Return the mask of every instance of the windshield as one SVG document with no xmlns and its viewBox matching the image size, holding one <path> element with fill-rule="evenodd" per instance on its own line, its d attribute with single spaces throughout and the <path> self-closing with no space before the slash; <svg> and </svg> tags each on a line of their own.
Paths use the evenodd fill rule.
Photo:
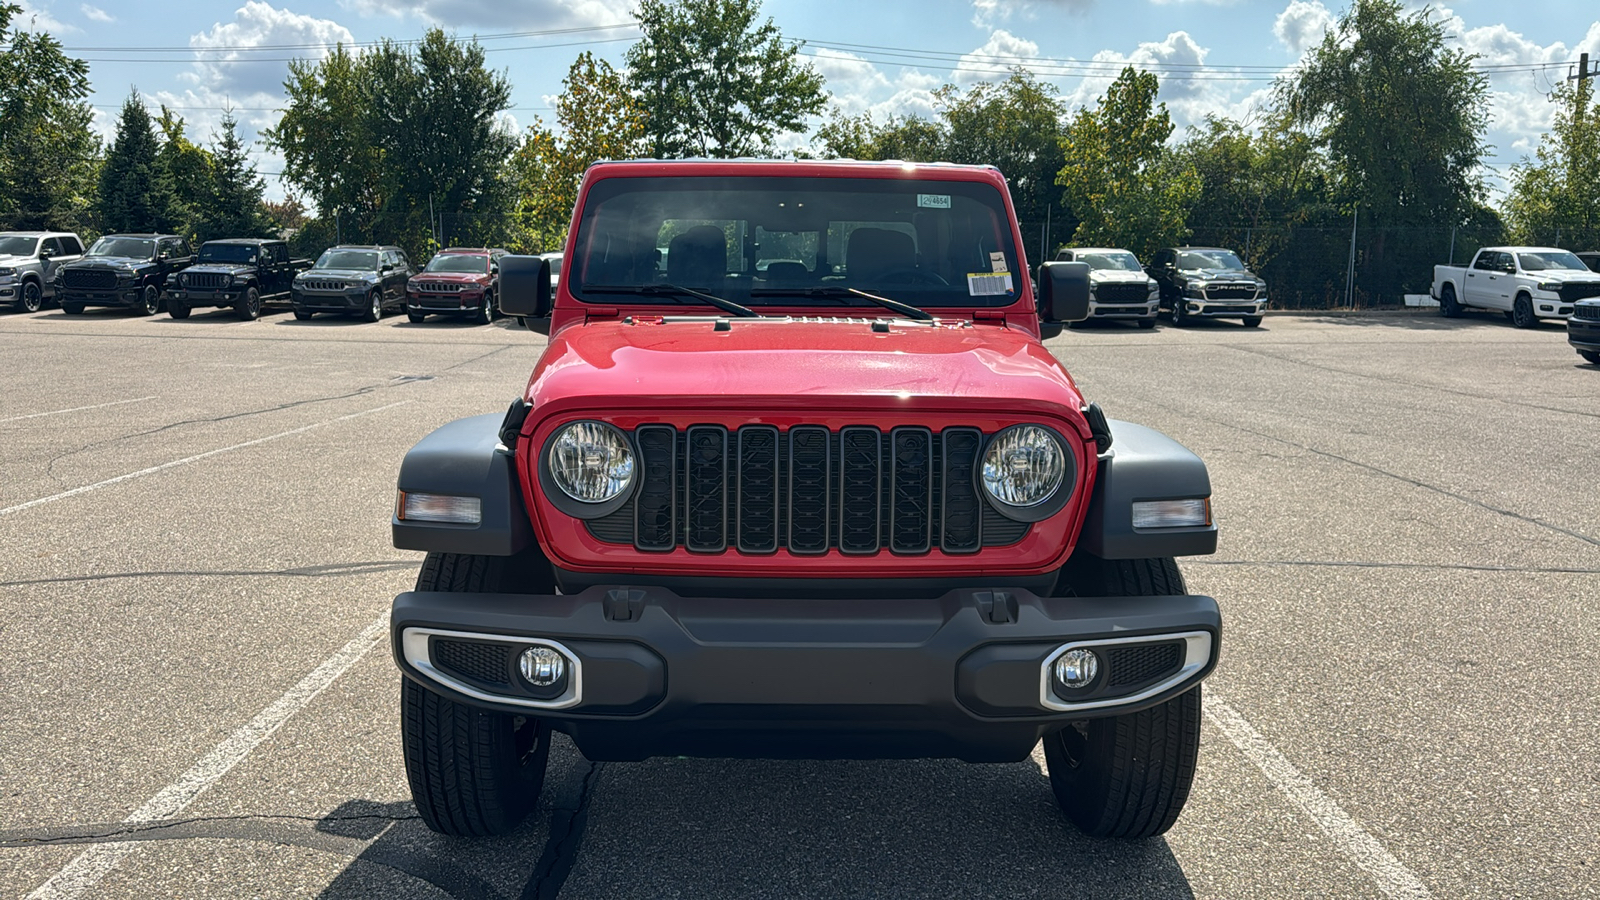
<svg viewBox="0 0 1600 900">
<path fill-rule="evenodd" d="M 1197 250 L 1181 252 L 1179 256 L 1179 268 L 1186 270 L 1213 269 L 1245 269 L 1244 265 L 1233 252 L 1225 250 Z"/>
<path fill-rule="evenodd" d="M 1537 271 L 1566 269 L 1588 271 L 1588 267 L 1574 254 L 1566 251 L 1553 250 L 1534 253 L 1523 252 L 1518 254 L 1522 269 L 1526 271 Z"/>
<path fill-rule="evenodd" d="M 1131 252 L 1123 251 L 1090 251 L 1078 252 L 1075 256 L 1076 260 L 1088 264 L 1091 269 L 1098 270 L 1140 272 L 1142 268 L 1137 259 Z"/>
<path fill-rule="evenodd" d="M 27 256 L 34 256 L 36 247 L 39 239 L 35 237 L 19 236 L 0 236 L 0 255 Z"/>
<path fill-rule="evenodd" d="M 201 247 L 198 257 L 198 262 L 205 263 L 230 263 L 253 264 L 257 260 L 258 247 L 251 245 L 215 243 L 207 243 Z"/>
<path fill-rule="evenodd" d="M 573 295 L 587 302 L 612 304 L 633 291 L 626 303 L 697 303 L 692 297 L 650 289 L 663 284 L 691 288 L 745 305 L 838 307 L 858 303 L 848 289 L 860 289 L 919 307 L 1004 306 L 1017 300 L 1023 279 L 1003 198 L 993 186 L 983 183 L 849 178 L 803 178 L 760 176 L 681 176 L 662 178 L 614 178 L 600 181 L 590 190 L 579 221 L 569 279 Z"/>
<path fill-rule="evenodd" d="M 331 249 L 324 252 L 318 259 L 315 267 L 319 269 L 341 269 L 374 270 L 378 268 L 378 253 L 374 251 L 346 250 Z"/>
<path fill-rule="evenodd" d="M 146 239 L 107 236 L 98 239 L 91 247 L 86 255 L 90 256 L 150 259 L 154 254 L 154 240 Z"/>
<path fill-rule="evenodd" d="M 436 256 L 428 262 L 424 271 L 430 273 L 456 273 L 483 274 L 488 272 L 488 257 L 472 254 L 446 254 Z"/>
</svg>

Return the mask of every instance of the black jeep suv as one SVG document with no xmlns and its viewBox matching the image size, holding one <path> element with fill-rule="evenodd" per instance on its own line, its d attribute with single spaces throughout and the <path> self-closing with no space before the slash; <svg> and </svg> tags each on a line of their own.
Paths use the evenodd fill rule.
<svg viewBox="0 0 1600 900">
<path fill-rule="evenodd" d="M 241 319 L 250 320 L 260 318 L 263 302 L 287 299 L 291 283 L 296 273 L 310 266 L 310 260 L 289 258 L 286 242 L 279 240 L 253 238 L 209 241 L 202 246 L 196 263 L 169 285 L 168 312 L 175 319 L 186 319 L 194 307 L 231 307 Z"/>
<path fill-rule="evenodd" d="M 312 268 L 299 274 L 292 283 L 291 296 L 296 319 L 308 320 L 317 312 L 341 313 L 360 317 L 369 322 L 379 321 L 387 308 L 405 305 L 405 284 L 414 271 L 402 248 L 390 245 L 338 245 L 323 252 Z"/>
<path fill-rule="evenodd" d="M 152 315 L 159 311 L 163 291 L 172 276 L 192 264 L 193 255 L 185 239 L 175 235 L 151 234 L 116 234 L 100 237 L 83 257 L 57 269 L 59 302 L 64 314 L 81 314 L 87 306 L 122 306 L 143 315 Z"/>
</svg>

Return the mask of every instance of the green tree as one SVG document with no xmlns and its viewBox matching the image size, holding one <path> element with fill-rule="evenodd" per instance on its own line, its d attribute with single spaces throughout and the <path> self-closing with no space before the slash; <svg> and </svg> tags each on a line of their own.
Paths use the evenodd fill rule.
<svg viewBox="0 0 1600 900">
<path fill-rule="evenodd" d="M 634 14 L 644 35 L 627 52 L 628 75 L 645 111 L 649 151 L 658 158 L 693 156 L 724 158 L 769 155 L 774 137 L 804 129 L 806 117 L 819 114 L 827 104 L 821 75 L 797 56 L 802 43 L 786 42 L 770 18 L 758 23 L 760 0 L 641 0 Z"/>
<path fill-rule="evenodd" d="M 268 143 L 285 155 L 285 179 L 306 193 L 324 220 L 335 222 L 344 239 L 401 244 L 414 256 L 423 256 L 438 243 L 495 244 L 507 235 L 514 188 L 509 163 L 517 144 L 516 136 L 500 124 L 499 115 L 510 107 L 510 88 L 504 73 L 489 71 L 481 45 L 456 39 L 432 28 L 416 46 L 387 42 L 357 55 L 340 47 L 318 63 L 293 62 L 285 86 L 289 101 L 279 125 L 263 134 Z"/>
<path fill-rule="evenodd" d="M 1065 112 L 1054 86 L 1037 79 L 1020 66 L 1001 82 L 980 82 L 964 93 L 950 84 L 935 92 L 935 99 L 946 127 L 948 162 L 996 165 L 1007 178 L 1017 215 L 1023 222 L 1044 222 L 1048 208 L 1061 206 L 1056 179 L 1064 163 L 1061 142 Z"/>
<path fill-rule="evenodd" d="M 166 165 L 147 109 L 135 91 L 125 101 L 119 119 L 116 137 L 108 152 L 100 173 L 99 208 L 102 229 L 106 232 L 171 232 L 183 226 L 182 211 L 174 191 L 172 176 Z"/>
<path fill-rule="evenodd" d="M 1583 250 L 1600 247 L 1600 106 L 1594 102 L 1593 78 L 1559 85 L 1549 99 L 1558 106 L 1550 132 L 1543 137 L 1533 162 L 1526 160 L 1512 168 L 1512 188 L 1504 206 L 1514 240 L 1535 245 L 1561 245 Z"/>
<path fill-rule="evenodd" d="M 1073 118 L 1059 141 L 1064 163 L 1055 181 L 1064 188 L 1064 200 L 1079 220 L 1074 242 L 1127 248 L 1142 257 L 1185 236 L 1185 217 L 1200 189 L 1200 180 L 1192 168 L 1164 145 L 1174 129 L 1164 103 L 1156 102 L 1159 85 L 1156 75 L 1126 67 L 1093 109 L 1081 109 Z"/>
<path fill-rule="evenodd" d="M 1482 140 L 1487 123 L 1488 90 L 1486 77 L 1473 69 L 1474 54 L 1446 47 L 1443 27 L 1429 8 L 1407 15 L 1399 0 L 1355 0 L 1299 70 L 1276 86 L 1276 103 L 1292 125 L 1307 130 L 1328 155 L 1334 177 L 1334 196 L 1372 235 L 1361 258 L 1358 279 L 1369 292 L 1392 295 L 1424 286 L 1431 276 L 1429 261 L 1444 254 L 1450 225 L 1463 221 L 1484 191 L 1477 174 L 1487 147 Z"/>
<path fill-rule="evenodd" d="M 6 48 L 4 65 L 0 67 L 0 228 L 91 230 L 101 143 L 91 130 L 92 111 L 86 100 L 90 90 L 87 62 L 65 56 L 60 43 L 52 35 L 11 28 L 22 7 L 12 3 L 0 3 L 0 47 Z"/>
<path fill-rule="evenodd" d="M 204 210 L 197 227 L 201 239 L 268 236 L 274 227 L 263 211 L 264 182 L 249 159 L 247 149 L 238 136 L 237 122 L 231 113 L 224 113 L 221 133 L 215 139 L 211 154 L 211 176 L 205 200 Z"/>
<path fill-rule="evenodd" d="M 187 235 L 193 237 L 199 220 L 205 216 L 208 209 L 213 177 L 211 153 L 189 140 L 186 134 L 186 124 L 182 117 L 163 105 L 155 122 L 161 136 L 160 160 L 171 175 L 174 194 Z"/>
<path fill-rule="evenodd" d="M 529 249 L 558 249 L 563 245 L 584 170 L 597 161 L 636 158 L 644 153 L 644 113 L 623 76 L 607 62 L 586 51 L 574 61 L 563 83 L 565 89 L 555 103 L 559 135 L 539 123 L 532 126 L 512 160 L 518 183 L 518 217 Z"/>
<path fill-rule="evenodd" d="M 838 159 L 879 160 L 894 159 L 919 162 L 941 161 L 947 158 L 949 139 L 944 123 L 915 116 L 892 116 L 879 126 L 868 112 L 855 116 L 846 116 L 835 110 L 828 121 L 819 127 L 812 143 L 821 158 Z"/>
</svg>

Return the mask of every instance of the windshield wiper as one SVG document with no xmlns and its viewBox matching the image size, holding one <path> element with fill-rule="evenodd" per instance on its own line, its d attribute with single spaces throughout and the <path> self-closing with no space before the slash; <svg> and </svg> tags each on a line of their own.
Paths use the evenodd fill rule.
<svg viewBox="0 0 1600 900">
<path fill-rule="evenodd" d="M 678 297 L 695 297 L 725 312 L 741 317 L 761 317 L 760 313 L 737 303 L 708 293 L 676 285 L 663 283 L 651 283 L 638 285 L 582 285 L 580 289 L 584 293 L 662 295 Z"/>
<path fill-rule="evenodd" d="M 825 287 L 772 288 L 752 289 L 751 296 L 768 296 L 785 295 L 846 300 L 852 297 L 859 297 L 917 321 L 932 321 L 934 316 L 923 310 L 911 305 L 854 288 L 829 286 Z"/>
</svg>

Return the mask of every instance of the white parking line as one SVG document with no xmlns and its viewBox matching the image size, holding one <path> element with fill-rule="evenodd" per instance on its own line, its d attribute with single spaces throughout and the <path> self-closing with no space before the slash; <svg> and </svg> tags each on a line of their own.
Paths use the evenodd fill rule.
<svg viewBox="0 0 1600 900">
<path fill-rule="evenodd" d="M 1419 879 L 1335 802 L 1323 792 L 1232 707 L 1209 693 L 1204 702 L 1204 714 L 1267 778 L 1278 790 L 1316 822 L 1343 855 L 1373 878 L 1384 895 L 1397 900 L 1425 900 L 1432 895 Z"/>
<path fill-rule="evenodd" d="M 181 776 L 161 790 L 125 819 L 123 823 L 133 825 L 171 818 L 187 807 L 205 790 L 229 772 L 297 712 L 305 707 L 386 636 L 389 614 L 385 611 L 359 634 L 258 715 L 219 744 Z M 91 846 L 27 896 L 27 900 L 67 900 L 85 895 L 139 846 L 137 842 L 112 842 Z"/>
<path fill-rule="evenodd" d="M 249 441 L 208 451 L 76 488 L 56 494 L 0 509 L 0 517 L 93 491 L 137 478 L 188 464 L 224 453 L 265 443 L 336 423 L 380 412 L 412 402 L 406 400 L 308 425 Z"/>
<path fill-rule="evenodd" d="M 154 395 L 139 398 L 120 400 L 99 404 L 11 417 L 0 419 L 0 423 L 5 423 L 55 415 L 106 408 L 111 406 L 135 403 L 155 399 Z"/>
<path fill-rule="evenodd" d="M 1276 788 L 1317 823 L 1343 855 L 1374 878 L 1383 894 L 1397 900 L 1429 900 L 1431 894 L 1419 879 L 1297 768 L 1230 705 L 1218 698 L 1214 690 L 1208 689 L 1203 705 L 1204 716 L 1235 745 L 1268 779 Z M 1032 751 L 1030 759 L 1043 775 L 1049 775 L 1041 741 Z"/>
</svg>

